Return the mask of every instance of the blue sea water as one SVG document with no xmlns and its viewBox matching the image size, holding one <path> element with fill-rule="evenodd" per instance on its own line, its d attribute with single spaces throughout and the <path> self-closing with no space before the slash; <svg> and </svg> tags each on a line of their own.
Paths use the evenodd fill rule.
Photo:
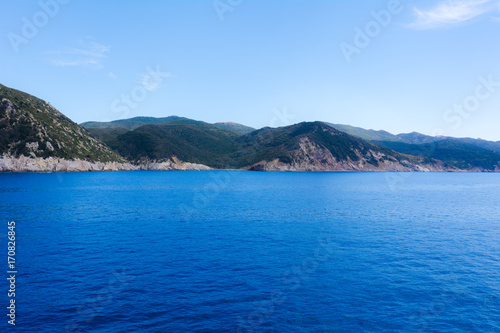
<svg viewBox="0 0 500 333">
<path fill-rule="evenodd" d="M 7 322 L 7 221 L 16 221 L 16 332 L 429 332 L 500 332 L 500 175 L 476 173 L 273 173 L 225 171 L 204 172 L 100 172 L 92 173 L 0 174 L 0 258 L 5 258 L 0 270 L 1 332 L 15 331 Z"/>
</svg>

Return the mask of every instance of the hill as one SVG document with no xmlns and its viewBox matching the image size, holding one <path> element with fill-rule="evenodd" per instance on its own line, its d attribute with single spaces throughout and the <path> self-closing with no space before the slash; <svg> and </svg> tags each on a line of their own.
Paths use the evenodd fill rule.
<svg viewBox="0 0 500 333">
<path fill-rule="evenodd" d="M 370 129 L 368 130 L 358 127 L 348 125 L 336 124 L 326 122 L 324 123 L 338 130 L 367 141 L 386 141 L 405 142 L 401 138 L 386 131 L 380 130 L 374 130 Z"/>
<path fill-rule="evenodd" d="M 111 150 L 104 144 L 93 137 L 84 129 L 65 116 L 48 103 L 40 99 L 26 93 L 0 85 L 0 155 L 16 158 L 22 156 L 36 158 L 47 158 L 51 157 L 72 160 L 77 159 L 92 162 L 106 162 L 111 161 L 122 162 L 123 158 Z"/>
<path fill-rule="evenodd" d="M 218 168 L 226 167 L 231 164 L 228 155 L 236 149 L 236 140 L 237 134 L 207 123 L 191 120 L 179 119 L 160 125 L 144 125 L 132 131 L 128 131 L 111 138 L 107 136 L 103 137 L 104 141 L 116 151 L 129 160 L 135 163 L 143 163 L 151 161 L 166 161 L 174 157 L 181 160 Z"/>
<path fill-rule="evenodd" d="M 214 123 L 214 125 L 223 129 L 225 129 L 242 135 L 250 133 L 256 130 L 254 128 L 243 125 L 237 123 L 229 122 L 217 122 L 219 123 Z"/>
<path fill-rule="evenodd" d="M 285 127 L 254 130 L 246 126 L 230 122 L 212 124 L 176 116 L 159 118 L 149 117 L 138 117 L 108 122 L 86 122 L 87 130 L 73 122 L 45 101 L 23 92 L 0 85 L 0 171 L 66 171 L 99 170 L 205 170 L 211 168 L 218 168 L 275 171 L 331 171 L 336 170 L 369 171 L 500 171 L 500 143 L 470 138 L 433 137 L 414 132 L 395 135 L 385 131 L 366 130 L 357 127 L 319 122 L 305 122 Z"/>
<path fill-rule="evenodd" d="M 481 139 L 465 138 L 459 138 L 461 139 L 456 139 L 464 143 L 472 144 L 472 145 L 491 151 L 498 153 L 500 153 L 500 141 L 489 141 Z"/>
<path fill-rule="evenodd" d="M 400 134 L 395 135 L 384 131 L 367 130 L 362 128 L 345 125 L 328 124 L 334 128 L 343 130 L 348 133 L 357 137 L 398 152 L 417 156 L 421 156 L 443 161 L 445 166 L 449 168 L 455 168 L 465 170 L 490 171 L 497 171 L 500 167 L 500 142 L 487 141 L 481 139 L 463 138 L 441 137 L 434 137 L 416 132 Z"/>
<path fill-rule="evenodd" d="M 442 169 L 440 162 L 425 158 L 404 155 L 360 139 L 335 129 L 322 122 L 304 122 L 290 126 L 278 128 L 265 128 L 240 137 L 236 140 L 242 145 L 240 150 L 231 156 L 238 161 L 239 166 L 245 166 L 252 170 L 295 171 L 321 171 L 342 170 L 365 171 L 378 171 L 438 170 Z"/>
<path fill-rule="evenodd" d="M 332 128 L 322 122 L 302 123 L 282 128 L 266 128 L 243 135 L 238 135 L 231 131 L 222 129 L 215 125 L 192 120 L 179 119 L 160 125 L 144 125 L 132 131 L 110 135 L 111 129 L 107 129 L 103 139 L 107 144 L 130 161 L 137 163 L 161 162 L 176 159 L 209 166 L 215 168 L 227 168 L 257 170 L 293 171 L 360 170 L 393 170 L 397 171 L 416 170 L 442 170 L 441 163 L 429 159 L 404 155 L 362 140 Z"/>
<path fill-rule="evenodd" d="M 174 121 L 178 124 L 183 121 L 189 123 L 194 120 L 188 118 L 176 116 L 169 116 L 160 118 L 152 117 L 137 117 L 126 119 L 117 120 L 109 122 L 97 122 L 93 121 L 81 123 L 80 125 L 88 130 L 107 128 L 121 128 L 129 130 L 133 130 L 145 125 L 157 125 L 169 123 Z M 228 130 L 240 135 L 247 134 L 255 130 L 255 129 L 241 124 L 230 122 L 220 122 L 212 124 L 222 129 Z M 106 131 L 100 131 L 101 135 Z M 95 133 L 99 133 L 97 130 Z"/>
<path fill-rule="evenodd" d="M 133 130 L 140 127 L 144 125 L 161 124 L 169 122 L 173 120 L 186 119 L 188 118 L 174 116 L 170 116 L 168 117 L 157 118 L 153 117 L 137 117 L 126 119 L 117 120 L 109 122 L 98 122 L 94 121 L 86 122 L 79 124 L 83 127 L 87 129 L 96 128 L 122 128 L 130 130 Z"/>
<path fill-rule="evenodd" d="M 403 153 L 418 156 L 423 156 L 443 161 L 446 167 L 462 169 L 463 170 L 488 171 L 494 171 L 500 169 L 500 153 L 485 149 L 473 144 L 463 142 L 457 139 L 450 138 L 423 144 L 411 144 L 399 142 L 392 142 L 388 141 L 380 142 L 374 142 L 380 145 Z"/>
</svg>

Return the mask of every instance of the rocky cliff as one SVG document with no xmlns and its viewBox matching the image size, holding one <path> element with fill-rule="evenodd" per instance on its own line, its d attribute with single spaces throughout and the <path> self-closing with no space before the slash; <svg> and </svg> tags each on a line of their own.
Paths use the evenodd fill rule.
<svg viewBox="0 0 500 333">
<path fill-rule="evenodd" d="M 447 168 L 439 161 L 427 158 L 407 155 L 398 153 L 356 138 L 320 122 L 302 123 L 279 129 L 271 129 L 261 133 L 259 138 L 249 140 L 249 147 L 255 146 L 259 148 L 249 160 L 254 162 L 245 169 L 265 171 L 461 171 Z"/>
<path fill-rule="evenodd" d="M 348 157 L 344 161 L 333 156 L 329 150 L 311 141 L 306 137 L 300 140 L 299 148 L 290 152 L 291 157 L 291 163 L 285 163 L 277 159 L 270 161 L 262 161 L 255 164 L 248 168 L 249 170 L 260 171 L 389 171 L 400 172 L 415 171 L 419 172 L 440 171 L 461 171 L 456 169 L 451 170 L 438 163 L 431 164 L 427 163 L 417 163 L 404 159 L 398 160 L 379 151 L 368 150 L 364 153 L 355 150 L 356 161 Z"/>
<path fill-rule="evenodd" d="M 89 171 L 120 171 L 143 170 L 208 170 L 212 169 L 204 165 L 180 161 L 175 158 L 171 160 L 160 162 L 153 161 L 144 164 L 134 165 L 129 163 L 111 162 L 91 162 L 79 159 L 69 160 L 51 157 L 47 158 L 37 158 L 21 156 L 15 157 L 5 155 L 0 158 L 0 171 L 5 172 L 66 172 Z"/>
</svg>

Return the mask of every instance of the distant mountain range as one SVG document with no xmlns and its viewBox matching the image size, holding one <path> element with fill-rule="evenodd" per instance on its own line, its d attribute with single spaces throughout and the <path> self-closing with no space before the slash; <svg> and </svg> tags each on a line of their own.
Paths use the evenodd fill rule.
<svg viewBox="0 0 500 333">
<path fill-rule="evenodd" d="M 390 133 L 322 122 L 305 122 L 285 127 L 256 129 L 236 123 L 226 122 L 212 124 L 177 116 L 171 116 L 162 118 L 142 117 L 105 122 L 88 122 L 78 125 L 60 113 L 46 102 L 28 94 L 0 85 L 0 171 L 67 171 L 90 170 L 168 170 L 237 169 L 271 171 L 331 171 L 338 170 L 361 171 L 500 171 L 500 142 L 466 138 L 432 137 L 417 133 L 394 135 Z"/>
<path fill-rule="evenodd" d="M 438 160 L 443 161 L 447 167 L 453 167 L 458 169 L 484 171 L 485 170 L 495 170 L 499 167 L 500 155 L 500 141 L 494 142 L 480 139 L 464 138 L 442 137 L 434 137 L 415 132 L 403 134 L 394 135 L 385 131 L 366 130 L 361 128 L 347 125 L 338 125 L 329 123 L 329 125 L 340 130 L 362 139 L 387 148 L 406 154 L 418 156 L 423 156 Z"/>
<path fill-rule="evenodd" d="M 82 126 L 88 129 L 103 128 L 122 128 L 130 130 L 133 130 L 140 127 L 144 125 L 153 125 L 162 124 L 176 120 L 189 120 L 188 118 L 176 116 L 170 116 L 168 117 L 163 117 L 159 118 L 151 117 L 136 117 L 128 119 L 117 120 L 109 122 L 95 122 L 93 121 L 80 124 Z M 218 123 L 214 123 L 215 126 L 235 132 L 239 134 L 248 134 L 256 129 L 236 123 L 230 122 L 220 122 Z"/>
<path fill-rule="evenodd" d="M 165 121 L 158 124 L 158 118 L 150 119 L 151 123 L 130 130 L 130 124 L 144 122 L 146 118 L 140 117 L 109 123 L 92 123 L 87 129 L 93 136 L 101 140 L 126 159 L 136 164 L 167 160 L 174 156 L 181 160 L 206 165 L 212 168 L 287 171 L 299 170 L 303 171 L 350 170 L 392 170 L 397 171 L 420 170 L 444 170 L 441 162 L 422 157 L 405 155 L 360 139 L 338 130 L 323 122 L 307 122 L 279 128 L 265 128 L 241 135 L 242 125 L 232 124 L 224 128 L 218 124 L 212 124 L 179 117 L 161 118 Z M 124 127 L 119 127 L 120 122 Z"/>
</svg>

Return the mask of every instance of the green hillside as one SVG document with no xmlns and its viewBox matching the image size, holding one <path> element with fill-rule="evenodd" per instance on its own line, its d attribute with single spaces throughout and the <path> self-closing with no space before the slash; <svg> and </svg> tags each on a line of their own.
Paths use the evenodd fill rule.
<svg viewBox="0 0 500 333">
<path fill-rule="evenodd" d="M 132 131 L 128 131 L 113 138 L 103 140 L 112 148 L 130 161 L 138 162 L 148 160 L 167 160 L 174 156 L 180 160 L 207 165 L 213 167 L 225 167 L 229 164 L 229 159 L 228 155 L 236 149 L 236 143 L 235 139 L 238 135 L 230 131 L 227 131 L 213 125 L 201 122 L 193 121 L 179 120 L 161 125 L 148 125 L 142 126 Z"/>
<path fill-rule="evenodd" d="M 219 123 L 214 123 L 214 125 L 223 129 L 225 129 L 242 135 L 250 133 L 256 130 L 254 128 L 243 125 L 237 123 L 229 122 L 217 122 Z"/>
<path fill-rule="evenodd" d="M 145 125 L 159 125 L 174 122 L 178 124 L 183 122 L 188 123 L 194 120 L 188 118 L 176 116 L 169 116 L 160 118 L 152 117 L 137 117 L 126 119 L 117 120 L 109 122 L 94 122 L 96 121 L 85 122 L 80 125 L 89 130 L 95 129 L 114 128 L 121 128 L 129 130 L 133 130 Z M 218 127 L 225 130 L 231 131 L 240 135 L 247 134 L 255 130 L 255 129 L 241 124 L 230 122 L 221 122 L 212 124 Z"/>
<path fill-rule="evenodd" d="M 500 143 L 478 139 L 465 138 L 431 137 L 417 132 L 394 135 L 385 131 L 365 130 L 358 127 L 317 122 L 305 122 L 285 127 L 255 130 L 243 125 L 229 122 L 212 124 L 176 116 L 159 118 L 149 117 L 138 117 L 108 122 L 85 122 L 86 129 L 73 122 L 45 101 L 23 92 L 0 85 L 0 155 L 10 157 L 56 157 L 66 159 L 80 159 L 90 161 L 127 161 L 138 164 L 171 160 L 175 157 L 180 161 L 202 164 L 215 168 L 252 168 L 255 164 L 263 168 L 269 163 L 270 170 L 377 170 L 467 170 L 494 171 L 500 169 Z"/>
<path fill-rule="evenodd" d="M 500 166 L 500 154 L 474 145 L 462 142 L 456 139 L 447 139 L 425 144 L 412 144 L 397 142 L 381 141 L 376 143 L 390 149 L 407 154 L 418 156 L 423 156 L 443 161 L 447 166 L 462 169 L 471 169 L 475 168 L 487 170 L 494 170 Z"/>
<path fill-rule="evenodd" d="M 203 164 L 216 168 L 247 168 L 257 163 L 278 160 L 284 164 L 311 163 L 332 163 L 331 158 L 340 162 L 344 161 L 357 162 L 362 159 L 377 168 L 381 161 L 388 160 L 398 163 L 402 160 L 408 160 L 414 162 L 427 162 L 431 160 L 402 155 L 334 129 L 321 122 L 303 123 L 281 128 L 266 128 L 243 135 L 239 135 L 211 124 L 192 120 L 178 119 L 161 125 L 145 125 L 131 131 L 116 128 L 100 129 L 102 139 L 117 152 L 132 162 L 161 161 L 170 159 L 174 156 L 183 161 Z M 330 160 L 317 159 L 328 151 Z"/>
<path fill-rule="evenodd" d="M 0 85 L 0 155 L 8 155 L 14 157 L 24 156 L 37 157 L 57 157 L 67 159 L 80 159 L 90 161 L 124 161 L 121 157 L 112 151 L 105 145 L 88 134 L 88 132 L 65 116 L 48 103 L 40 99 L 26 93 Z"/>
<path fill-rule="evenodd" d="M 324 123 L 340 131 L 344 132 L 348 134 L 367 141 L 388 141 L 403 142 L 403 140 L 397 136 L 385 131 L 381 130 L 371 130 L 373 129 L 368 130 L 358 127 L 348 125 Z"/>
<path fill-rule="evenodd" d="M 97 128 L 122 128 L 132 130 L 145 125 L 163 124 L 172 121 L 172 120 L 187 119 L 187 118 L 175 116 L 171 116 L 167 117 L 160 118 L 150 117 L 136 117 L 128 119 L 117 120 L 109 122 L 96 122 L 94 121 L 81 123 L 80 125 L 86 129 Z"/>
<path fill-rule="evenodd" d="M 290 126 L 274 129 L 270 128 L 266 128 L 253 132 L 238 139 L 242 147 L 239 151 L 232 155 L 238 162 L 241 166 L 251 165 L 263 160 L 270 161 L 277 158 L 284 163 L 292 163 L 297 157 L 297 152 L 301 147 L 301 142 L 306 139 L 319 149 L 323 148 L 329 151 L 333 157 L 339 161 L 344 161 L 349 160 L 354 162 L 358 161 L 362 158 L 366 159 L 368 163 L 374 166 L 379 166 L 379 162 L 372 154 L 383 154 L 385 159 L 390 159 L 396 162 L 404 159 L 413 160 L 411 156 L 404 156 L 388 149 L 376 145 L 335 129 L 322 122 L 304 122 Z"/>
<path fill-rule="evenodd" d="M 379 131 L 367 130 L 357 127 L 342 125 L 328 124 L 333 127 L 360 138 L 401 153 L 426 157 L 443 161 L 449 167 L 463 169 L 476 169 L 492 171 L 500 164 L 500 142 L 495 142 L 478 139 L 464 138 L 438 137 L 434 137 L 415 132 L 394 135 L 384 131 Z"/>
</svg>

